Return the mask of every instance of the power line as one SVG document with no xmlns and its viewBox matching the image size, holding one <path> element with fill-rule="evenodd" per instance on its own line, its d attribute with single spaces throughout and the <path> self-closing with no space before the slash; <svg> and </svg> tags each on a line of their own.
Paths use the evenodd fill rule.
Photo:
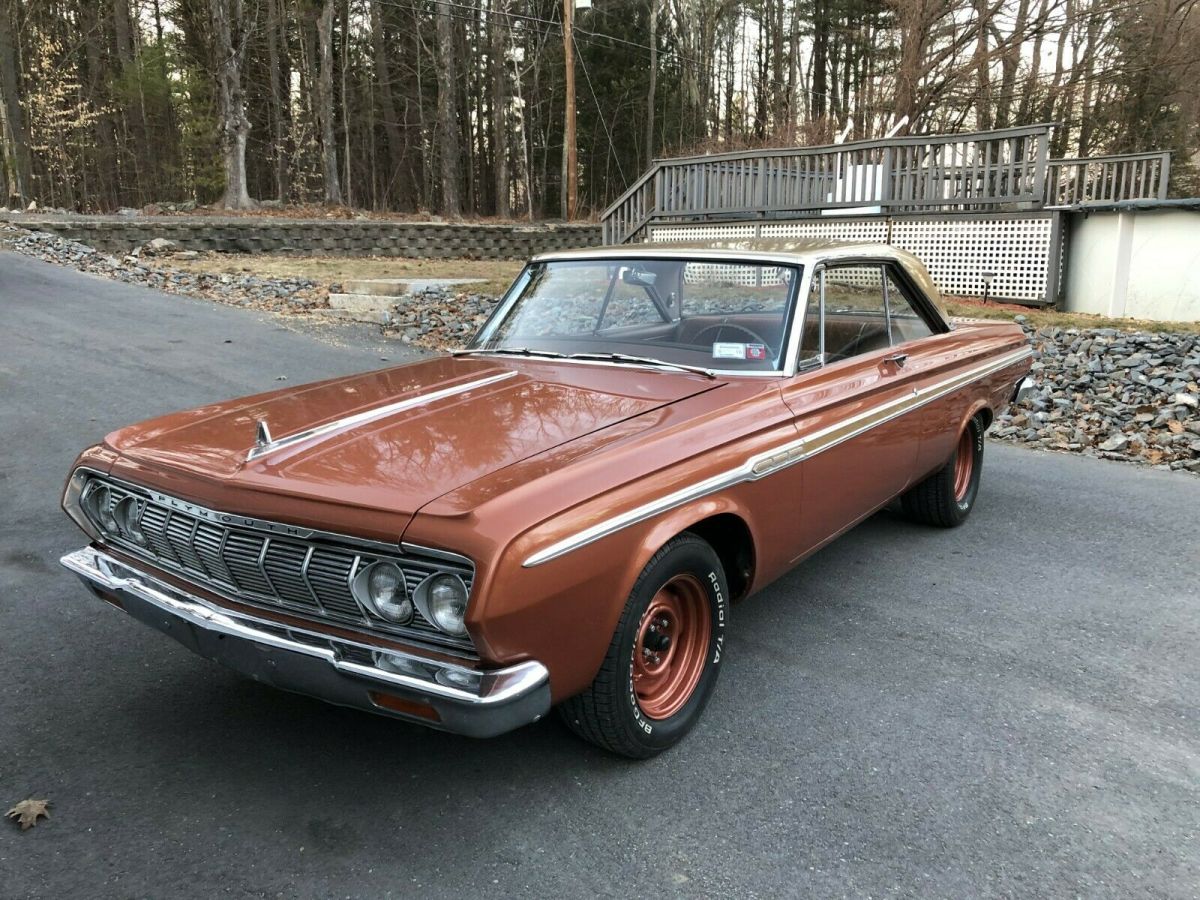
<svg viewBox="0 0 1200 900">
<path fill-rule="evenodd" d="M 597 109 L 598 118 L 602 125 L 612 152 L 612 158 L 616 163 L 622 182 L 622 190 L 628 187 L 628 182 L 624 174 L 620 161 L 620 155 L 611 134 L 588 72 L 584 59 L 580 53 L 579 58 L 580 65 Z"/>
</svg>

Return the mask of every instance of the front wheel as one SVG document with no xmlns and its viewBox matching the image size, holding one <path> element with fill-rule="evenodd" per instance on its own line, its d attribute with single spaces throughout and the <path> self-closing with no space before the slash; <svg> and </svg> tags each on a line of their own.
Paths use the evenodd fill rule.
<svg viewBox="0 0 1200 900">
<path fill-rule="evenodd" d="M 728 590 L 721 562 L 709 544 L 687 532 L 669 541 L 646 565 L 631 592 L 602 665 L 592 684 L 581 694 L 564 702 L 558 709 L 560 717 L 577 735 L 614 753 L 634 758 L 648 758 L 677 743 L 698 721 L 716 683 L 724 648 L 724 630 L 728 615 Z"/>
<path fill-rule="evenodd" d="M 923 523 L 943 527 L 954 527 L 966 520 L 972 510 L 978 491 L 984 457 L 984 431 L 980 417 L 976 416 L 969 421 L 959 438 L 954 455 L 942 468 L 912 488 L 902 496 L 902 506 L 906 516 Z"/>
</svg>

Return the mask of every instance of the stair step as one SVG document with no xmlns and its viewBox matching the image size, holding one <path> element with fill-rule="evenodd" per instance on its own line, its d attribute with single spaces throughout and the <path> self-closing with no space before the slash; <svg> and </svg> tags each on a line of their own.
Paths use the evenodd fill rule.
<svg viewBox="0 0 1200 900">
<path fill-rule="evenodd" d="M 482 283 L 486 279 L 474 278 L 381 278 L 377 279 L 350 279 L 341 283 L 345 293 L 393 297 L 409 293 L 416 293 L 429 288 L 450 288 L 460 285 Z"/>
</svg>

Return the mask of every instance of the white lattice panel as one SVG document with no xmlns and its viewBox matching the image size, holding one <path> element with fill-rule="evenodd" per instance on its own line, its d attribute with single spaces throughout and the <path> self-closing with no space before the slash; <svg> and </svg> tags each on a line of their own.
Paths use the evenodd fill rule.
<svg viewBox="0 0 1200 900">
<path fill-rule="evenodd" d="M 774 238 L 790 238 L 832 240 L 847 242 L 856 242 L 885 243 L 887 239 L 887 221 L 882 219 L 819 220 L 766 224 L 761 225 L 761 237 L 765 239 Z"/>
<path fill-rule="evenodd" d="M 753 224 L 741 225 L 665 226 L 651 227 L 651 242 L 673 242 L 699 240 L 728 240 L 751 239 L 757 237 L 757 226 Z"/>
<path fill-rule="evenodd" d="M 1051 252 L 1052 220 L 1048 217 L 988 219 L 925 218 L 893 221 L 892 244 L 912 252 L 924 261 L 941 292 L 948 295 L 979 296 L 984 292 L 984 272 L 991 272 L 994 276 L 989 293 L 994 298 L 1041 300 L 1046 297 Z"/>
<path fill-rule="evenodd" d="M 890 244 L 915 253 L 926 265 L 943 295 L 982 296 L 986 273 L 994 273 L 989 295 L 997 299 L 1048 301 L 1047 293 L 1052 254 L 1061 252 L 1059 247 L 1052 247 L 1053 219 L 1046 215 L 1008 218 L 910 217 L 890 220 Z M 773 238 L 821 239 L 848 242 L 889 243 L 889 220 L 884 217 L 866 217 L 847 220 L 814 220 L 752 224 L 655 227 L 651 234 L 652 241 L 668 241 Z"/>
<path fill-rule="evenodd" d="M 777 267 L 750 266 L 731 264 L 705 263 L 688 263 L 684 273 L 684 282 L 691 284 L 724 284 L 756 287 L 779 285 L 783 280 Z"/>
</svg>

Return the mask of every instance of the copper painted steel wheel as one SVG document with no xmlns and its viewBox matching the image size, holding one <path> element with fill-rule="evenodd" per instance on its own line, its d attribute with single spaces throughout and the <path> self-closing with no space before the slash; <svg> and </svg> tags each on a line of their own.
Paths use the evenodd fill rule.
<svg viewBox="0 0 1200 900">
<path fill-rule="evenodd" d="M 712 627 L 708 593 L 696 577 L 688 574 L 679 574 L 672 578 L 655 594 L 640 621 L 633 651 L 633 689 L 642 714 L 653 721 L 667 719 L 679 712 L 691 697 L 705 669 Z"/>
<path fill-rule="evenodd" d="M 954 470 L 954 497 L 957 502 L 963 502 L 970 488 L 974 466 L 975 444 L 973 429 L 969 427 L 964 430 L 959 442 L 956 455 Z"/>
</svg>

